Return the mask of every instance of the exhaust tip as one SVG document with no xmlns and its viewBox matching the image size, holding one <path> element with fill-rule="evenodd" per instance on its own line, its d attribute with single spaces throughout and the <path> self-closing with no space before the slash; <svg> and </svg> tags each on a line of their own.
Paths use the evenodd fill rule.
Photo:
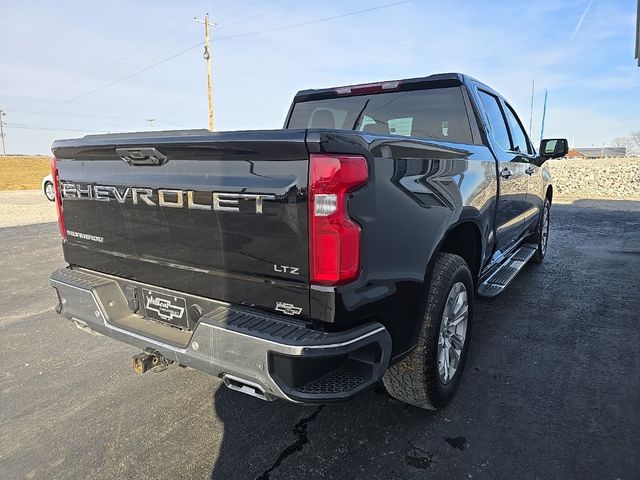
<svg viewBox="0 0 640 480">
<path fill-rule="evenodd" d="M 228 374 L 224 374 L 222 378 L 224 383 L 230 389 L 236 391 L 267 401 L 273 400 L 273 397 L 267 394 L 261 386 L 255 383 L 244 380 Z"/>
</svg>

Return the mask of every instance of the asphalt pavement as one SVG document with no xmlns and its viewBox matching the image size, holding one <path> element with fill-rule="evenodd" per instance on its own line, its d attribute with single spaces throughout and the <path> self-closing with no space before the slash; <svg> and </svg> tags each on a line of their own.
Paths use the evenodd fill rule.
<svg viewBox="0 0 640 480">
<path fill-rule="evenodd" d="M 219 380 L 199 372 L 173 367 L 162 373 L 135 376 L 129 363 L 138 350 L 107 338 L 88 335 L 54 313 L 55 296 L 48 283 L 48 273 L 63 265 L 56 223 L 49 223 L 0 229 L 0 471 L 0 479 L 289 479 L 296 478 L 367 479 L 470 478 L 503 479 L 640 479 L 640 203 L 596 201 L 553 206 L 549 253 L 542 266 L 529 265 L 499 298 L 479 304 L 466 371 L 457 396 L 445 410 L 435 413 L 400 404 L 378 387 L 347 403 L 320 406 L 299 406 L 280 401 L 268 403 L 226 389 Z"/>
</svg>

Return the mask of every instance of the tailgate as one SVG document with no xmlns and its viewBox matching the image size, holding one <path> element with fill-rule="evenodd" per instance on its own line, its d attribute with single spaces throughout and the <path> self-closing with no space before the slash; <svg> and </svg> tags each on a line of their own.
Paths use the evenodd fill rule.
<svg viewBox="0 0 640 480">
<path fill-rule="evenodd" d="M 228 302 L 305 316 L 309 313 L 307 200 L 308 157 L 304 130 L 216 133 L 201 131 L 89 136 L 82 139 L 57 141 L 52 148 L 57 161 L 67 237 L 64 246 L 65 259 L 71 264 L 161 287 Z"/>
</svg>

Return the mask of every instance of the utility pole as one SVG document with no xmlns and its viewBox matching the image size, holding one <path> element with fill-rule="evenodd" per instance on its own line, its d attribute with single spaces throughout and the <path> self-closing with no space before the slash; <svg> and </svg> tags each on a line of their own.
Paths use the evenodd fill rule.
<svg viewBox="0 0 640 480">
<path fill-rule="evenodd" d="M 210 24 L 209 21 L 209 14 L 207 13 L 204 18 L 204 20 L 200 20 L 194 16 L 194 21 L 204 24 L 205 30 L 205 36 L 204 55 L 207 65 L 207 78 L 208 100 L 209 122 L 209 130 L 214 131 L 213 95 L 212 88 L 211 57 L 209 27 L 214 27 L 218 25 L 216 23 Z"/>
<path fill-rule="evenodd" d="M 2 110 L 0 110 L 0 137 L 2 141 L 2 146 L 3 156 L 6 156 L 5 145 L 5 136 L 3 128 L 3 117 L 7 114 Z"/>
</svg>

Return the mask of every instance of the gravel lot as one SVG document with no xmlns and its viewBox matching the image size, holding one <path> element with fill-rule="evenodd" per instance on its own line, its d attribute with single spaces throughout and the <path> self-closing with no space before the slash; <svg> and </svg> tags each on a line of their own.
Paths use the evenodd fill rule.
<svg viewBox="0 0 640 480">
<path fill-rule="evenodd" d="M 42 191 L 38 189 L 39 190 L 0 191 L 0 203 L 4 206 L 0 212 L 0 228 L 14 226 L 56 221 L 56 213 L 55 204 L 47 200 Z"/>
<path fill-rule="evenodd" d="M 640 213 L 639 202 L 584 201 L 553 207 L 549 255 L 541 266 L 529 265 L 503 295 L 479 306 L 468 363 L 459 394 L 448 408 L 438 413 L 425 412 L 394 401 L 378 388 L 344 404 L 304 407 L 281 402 L 266 403 L 226 389 L 218 380 L 198 372 L 172 368 L 161 374 L 133 375 L 129 359 L 137 350 L 104 337 L 94 337 L 80 331 L 53 313 L 54 295 L 48 284 L 48 274 L 63 264 L 56 223 L 49 223 L 0 229 L 2 276 L 0 280 L 0 393 L 0 479 L 36 478 L 41 479 L 207 479 L 287 479 L 540 478 L 636 479 L 640 477 Z"/>
</svg>

